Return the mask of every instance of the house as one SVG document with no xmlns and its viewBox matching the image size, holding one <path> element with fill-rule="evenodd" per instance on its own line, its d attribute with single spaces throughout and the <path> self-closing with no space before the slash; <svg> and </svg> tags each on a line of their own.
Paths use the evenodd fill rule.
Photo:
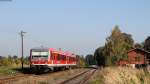
<svg viewBox="0 0 150 84">
<path fill-rule="evenodd" d="M 127 52 L 128 58 L 128 60 L 121 60 L 117 63 L 120 63 L 118 64 L 122 66 L 123 65 L 132 65 L 130 66 L 135 67 L 137 65 L 142 65 L 149 64 L 149 59 L 148 55 L 150 52 L 143 50 L 145 49 L 133 48 L 135 49 L 131 49 L 131 50 Z"/>
</svg>

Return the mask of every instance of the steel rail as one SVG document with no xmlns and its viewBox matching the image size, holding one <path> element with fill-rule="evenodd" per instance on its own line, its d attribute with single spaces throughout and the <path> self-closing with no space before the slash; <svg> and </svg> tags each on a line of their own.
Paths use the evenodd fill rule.
<svg viewBox="0 0 150 84">
<path fill-rule="evenodd" d="M 93 75 L 96 70 L 97 69 L 90 69 L 92 70 L 88 70 L 81 73 L 75 76 L 60 83 L 58 84 L 71 84 L 69 83 L 74 84 L 83 84 Z M 78 79 L 78 80 L 77 81 L 77 79 Z"/>
</svg>

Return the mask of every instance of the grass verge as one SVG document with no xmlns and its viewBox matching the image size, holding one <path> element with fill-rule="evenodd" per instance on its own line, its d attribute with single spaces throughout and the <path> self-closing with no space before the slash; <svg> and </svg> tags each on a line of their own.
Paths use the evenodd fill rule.
<svg viewBox="0 0 150 84">
<path fill-rule="evenodd" d="M 135 69 L 127 67 L 107 67 L 100 70 L 97 70 L 96 72 L 88 82 L 88 84 L 150 84 L 150 69 L 147 70 L 149 71 L 145 71 L 142 69 Z"/>
</svg>

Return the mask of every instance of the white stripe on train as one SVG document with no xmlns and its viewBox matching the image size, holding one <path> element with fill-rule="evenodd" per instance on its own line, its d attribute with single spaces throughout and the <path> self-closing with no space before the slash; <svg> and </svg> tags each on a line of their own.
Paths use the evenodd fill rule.
<svg viewBox="0 0 150 84">
<path fill-rule="evenodd" d="M 34 65 L 46 65 L 50 67 L 54 67 L 61 66 L 75 66 L 77 64 L 31 64 Z"/>
</svg>

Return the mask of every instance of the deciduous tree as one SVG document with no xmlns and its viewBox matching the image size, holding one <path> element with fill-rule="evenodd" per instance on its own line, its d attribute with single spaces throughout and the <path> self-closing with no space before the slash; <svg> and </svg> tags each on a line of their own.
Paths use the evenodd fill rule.
<svg viewBox="0 0 150 84">
<path fill-rule="evenodd" d="M 127 51 L 128 51 L 133 47 L 134 41 L 135 40 L 133 40 L 131 35 L 126 33 L 122 33 L 118 26 L 115 26 L 113 30 L 112 31 L 110 36 L 106 38 L 106 42 L 104 47 L 102 48 L 104 49 L 99 48 L 95 54 L 96 55 L 99 55 L 97 56 L 96 56 L 98 61 L 101 65 L 102 63 L 99 62 L 100 61 L 104 59 L 105 61 L 104 60 L 103 64 L 107 65 L 112 65 L 116 64 L 119 60 L 123 60 L 127 59 Z"/>
</svg>

